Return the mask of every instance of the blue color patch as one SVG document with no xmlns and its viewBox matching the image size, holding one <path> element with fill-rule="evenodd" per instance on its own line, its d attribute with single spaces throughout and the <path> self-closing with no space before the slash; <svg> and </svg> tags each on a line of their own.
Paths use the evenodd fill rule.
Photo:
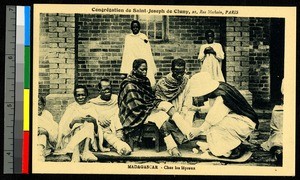
<svg viewBox="0 0 300 180">
<path fill-rule="evenodd" d="M 30 22 L 30 6 L 25 6 L 24 10 L 25 16 L 25 30 L 24 28 L 25 32 L 25 46 L 30 46 L 30 25 L 31 27 Z"/>
</svg>

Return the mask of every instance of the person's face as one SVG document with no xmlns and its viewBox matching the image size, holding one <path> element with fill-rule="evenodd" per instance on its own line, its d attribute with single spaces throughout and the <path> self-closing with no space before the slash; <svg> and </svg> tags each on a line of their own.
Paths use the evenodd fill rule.
<svg viewBox="0 0 300 180">
<path fill-rule="evenodd" d="M 132 33 L 134 34 L 138 34 L 140 30 L 140 27 L 138 23 L 133 23 L 131 27 Z"/>
<path fill-rule="evenodd" d="M 104 81 L 99 82 L 101 83 L 101 89 L 99 90 L 100 94 L 100 98 L 107 101 L 111 99 L 112 92 L 112 88 L 111 87 L 110 82 Z"/>
<path fill-rule="evenodd" d="M 135 70 L 135 74 L 138 76 L 144 76 L 144 78 L 147 74 L 147 64 L 146 63 L 142 63 L 139 68 Z"/>
<path fill-rule="evenodd" d="M 43 103 L 39 100 L 38 103 L 38 115 L 41 115 L 45 107 Z"/>
<path fill-rule="evenodd" d="M 172 74 L 173 78 L 177 80 L 178 81 L 182 81 L 183 77 L 185 73 L 185 66 L 181 66 L 175 65 L 175 66 L 172 70 Z"/>
<path fill-rule="evenodd" d="M 85 92 L 85 89 L 81 88 L 79 88 L 75 90 L 75 100 L 78 104 L 82 105 L 86 103 L 87 97 L 87 92 Z"/>
<path fill-rule="evenodd" d="M 214 36 L 213 33 L 209 32 L 206 36 L 206 39 L 207 43 L 211 44 L 211 42 L 212 44 L 214 40 Z"/>
</svg>

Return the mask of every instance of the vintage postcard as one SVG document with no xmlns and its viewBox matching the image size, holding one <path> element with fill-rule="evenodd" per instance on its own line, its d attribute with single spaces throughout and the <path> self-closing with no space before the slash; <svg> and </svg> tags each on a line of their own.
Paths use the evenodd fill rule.
<svg viewBox="0 0 300 180">
<path fill-rule="evenodd" d="M 205 6 L 147 5 L 94 5 L 34 4 L 33 9 L 33 24 L 32 153 L 32 173 L 79 174 L 133 174 L 188 175 L 246 175 L 295 176 L 295 129 L 296 47 L 296 7 Z"/>
</svg>

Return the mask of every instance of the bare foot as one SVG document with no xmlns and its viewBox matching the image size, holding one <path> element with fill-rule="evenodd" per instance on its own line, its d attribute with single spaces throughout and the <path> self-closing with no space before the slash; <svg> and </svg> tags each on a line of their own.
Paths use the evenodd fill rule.
<svg viewBox="0 0 300 180">
<path fill-rule="evenodd" d="M 208 143 L 199 141 L 196 142 L 196 143 L 199 147 L 199 149 L 203 152 L 207 151 L 209 148 L 208 147 Z"/>
<path fill-rule="evenodd" d="M 116 148 L 117 149 L 117 153 L 120 155 L 130 155 L 132 151 L 131 147 L 126 143 L 122 141 L 121 141 Z"/>
<path fill-rule="evenodd" d="M 81 160 L 87 162 L 97 161 L 99 159 L 90 151 L 85 151 L 87 152 L 83 152 L 81 156 Z"/>
<path fill-rule="evenodd" d="M 73 153 L 71 162 L 75 163 L 80 162 L 80 156 Z"/>
<path fill-rule="evenodd" d="M 110 150 L 110 148 L 106 148 L 102 146 L 99 147 L 101 148 L 99 148 L 101 152 L 109 152 Z"/>
<path fill-rule="evenodd" d="M 80 157 L 79 150 L 75 150 L 72 155 L 72 157 L 71 162 L 75 163 L 80 162 Z"/>
<path fill-rule="evenodd" d="M 181 157 L 182 156 L 180 151 L 179 151 L 177 147 L 175 147 L 173 148 L 168 150 L 168 152 L 171 156 L 176 157 Z"/>
<path fill-rule="evenodd" d="M 118 150 L 118 154 L 123 155 L 130 155 L 131 154 L 131 150 L 129 150 L 125 147 L 123 147 L 119 152 Z"/>
<path fill-rule="evenodd" d="M 68 153 L 72 153 L 72 151 L 67 149 L 68 148 L 64 148 L 64 149 L 55 150 L 53 153 L 53 155 L 64 155 Z"/>
</svg>

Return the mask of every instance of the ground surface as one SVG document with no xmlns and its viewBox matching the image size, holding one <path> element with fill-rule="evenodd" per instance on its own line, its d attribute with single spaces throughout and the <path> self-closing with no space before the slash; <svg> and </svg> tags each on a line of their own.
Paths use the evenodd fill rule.
<svg viewBox="0 0 300 180">
<path fill-rule="evenodd" d="M 259 145 L 268 139 L 270 130 L 269 124 L 271 115 L 271 110 L 256 110 L 260 118 L 259 120 L 260 124 L 258 130 L 254 131 L 251 136 L 249 141 L 246 144 L 246 146 L 251 153 L 252 151 L 252 156 L 248 160 L 244 162 L 231 162 L 211 160 L 207 160 L 199 158 L 201 151 L 196 155 L 192 150 L 193 148 L 197 147 L 196 142 L 199 140 L 206 140 L 202 138 L 184 144 L 178 147 L 182 153 L 182 157 L 170 157 L 165 150 L 165 147 L 162 143 L 160 152 L 156 152 L 154 148 L 154 143 L 151 139 L 147 141 L 147 146 L 143 145 L 135 147 L 134 152 L 129 156 L 119 156 L 116 152 L 102 153 L 94 153 L 98 158 L 98 162 L 110 162 L 114 163 L 123 162 L 137 162 L 135 163 L 153 162 L 157 163 L 174 162 L 182 164 L 199 164 L 197 163 L 216 165 L 214 164 L 223 165 L 231 165 L 260 166 L 278 166 L 275 162 L 270 152 L 263 151 Z M 66 156 L 55 156 L 51 155 L 46 158 L 46 161 L 68 161 L 70 158 Z M 194 126 L 199 126 L 202 121 L 198 119 L 194 122 Z"/>
</svg>

